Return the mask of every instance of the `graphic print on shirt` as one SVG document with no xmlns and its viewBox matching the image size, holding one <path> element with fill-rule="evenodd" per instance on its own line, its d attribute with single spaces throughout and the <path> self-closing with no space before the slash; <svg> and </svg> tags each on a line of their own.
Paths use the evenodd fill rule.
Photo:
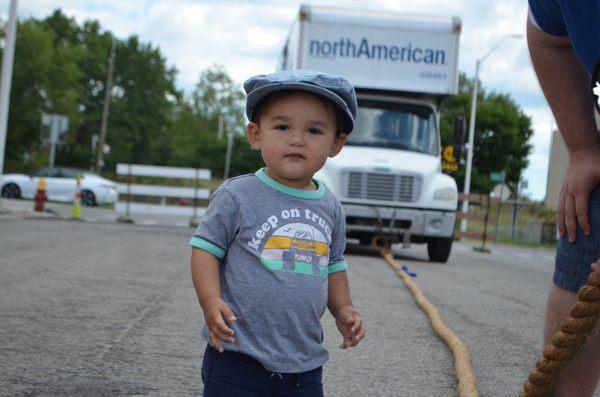
<svg viewBox="0 0 600 397">
<path fill-rule="evenodd" d="M 269 237 L 264 246 L 261 256 L 261 263 L 271 270 L 292 272 L 323 277 L 327 276 L 328 253 L 328 247 L 327 242 L 323 234 L 314 227 L 303 223 L 293 223 L 282 226 L 278 229 Z"/>
<path fill-rule="evenodd" d="M 281 219 L 274 215 L 270 216 L 256 232 L 254 237 L 246 244 L 251 248 L 260 252 L 260 262 L 268 269 L 272 271 L 281 271 L 321 277 L 328 277 L 329 249 L 328 242 L 331 238 L 331 228 L 323 218 L 308 209 L 301 210 L 295 208 L 288 210 L 283 210 L 280 215 Z"/>
</svg>

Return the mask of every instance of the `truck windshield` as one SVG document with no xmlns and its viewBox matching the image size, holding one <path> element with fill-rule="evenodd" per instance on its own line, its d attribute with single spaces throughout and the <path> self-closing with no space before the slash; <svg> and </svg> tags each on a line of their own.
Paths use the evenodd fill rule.
<svg viewBox="0 0 600 397">
<path fill-rule="evenodd" d="M 355 128 L 348 138 L 347 145 L 377 147 L 399 149 L 437 155 L 439 150 L 438 137 L 433 111 L 430 107 L 424 106 L 373 101 L 360 101 L 359 105 Z"/>
</svg>

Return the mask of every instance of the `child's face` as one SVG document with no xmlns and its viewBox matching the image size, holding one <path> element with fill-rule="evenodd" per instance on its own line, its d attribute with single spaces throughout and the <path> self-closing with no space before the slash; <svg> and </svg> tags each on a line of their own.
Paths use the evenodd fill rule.
<svg viewBox="0 0 600 397">
<path fill-rule="evenodd" d="M 312 177 L 325 163 L 328 157 L 333 157 L 339 153 L 346 140 L 346 133 L 336 137 L 337 123 L 333 107 L 315 95 L 305 92 L 299 91 L 284 96 L 273 101 L 263 109 L 257 122 L 250 122 L 247 126 L 247 133 L 251 146 L 255 149 L 260 150 L 269 176 L 279 182 L 294 188 L 305 189 L 314 189 L 312 182 Z"/>
</svg>

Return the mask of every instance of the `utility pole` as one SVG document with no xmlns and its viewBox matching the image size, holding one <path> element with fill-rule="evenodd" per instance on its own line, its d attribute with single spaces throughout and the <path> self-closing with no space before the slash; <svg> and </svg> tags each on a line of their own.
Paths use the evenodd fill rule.
<svg viewBox="0 0 600 397">
<path fill-rule="evenodd" d="M 464 192 L 465 198 L 462 202 L 462 213 L 464 214 L 468 213 L 469 207 L 469 203 L 468 196 L 470 192 L 473 152 L 474 148 L 474 134 L 476 114 L 479 76 L 480 67 L 483 62 L 508 39 L 513 38 L 520 38 L 523 36 L 519 34 L 511 34 L 506 36 L 481 58 L 476 60 L 475 76 L 474 76 L 472 93 L 470 119 L 469 122 L 469 132 L 466 170 L 465 173 Z M 468 221 L 465 216 L 461 221 L 460 229 L 462 233 L 467 231 Z"/>
<path fill-rule="evenodd" d="M 3 53 L 1 77 L 0 78 L 0 175 L 3 174 L 5 147 L 6 142 L 8 117 L 10 94 L 12 78 L 15 44 L 17 21 L 17 0 L 11 0 L 10 4 L 8 25 L 5 34 L 5 47 Z"/>
<path fill-rule="evenodd" d="M 102 159 L 105 142 L 107 124 L 110 104 L 113 79 L 113 73 L 115 54 L 115 48 L 116 42 L 114 36 L 112 36 L 111 51 L 108 61 L 108 72 L 106 84 L 101 125 L 97 148 L 96 149 L 96 159 L 95 170 L 99 175 L 103 164 L 103 159 Z"/>
<path fill-rule="evenodd" d="M 224 174 L 224 180 L 225 180 L 229 179 L 230 169 L 232 150 L 233 138 L 233 134 L 230 130 L 227 133 L 227 143 L 226 160 Z"/>
</svg>

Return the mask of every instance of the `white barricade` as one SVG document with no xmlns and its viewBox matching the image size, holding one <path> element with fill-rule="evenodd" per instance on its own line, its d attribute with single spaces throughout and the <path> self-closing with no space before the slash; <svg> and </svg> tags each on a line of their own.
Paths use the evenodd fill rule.
<svg viewBox="0 0 600 397">
<path fill-rule="evenodd" d="M 196 207 L 196 199 L 208 199 L 210 195 L 209 189 L 198 187 L 198 180 L 211 180 L 211 171 L 207 169 L 186 168 L 140 165 L 136 164 L 117 164 L 117 174 L 129 176 L 145 176 L 194 180 L 194 187 L 177 187 L 161 185 L 154 185 L 134 184 L 129 181 L 125 184 L 118 184 L 118 191 L 120 198 L 115 207 L 117 213 L 124 215 L 125 220 L 130 220 L 130 214 L 150 214 L 180 216 L 190 216 L 192 224 L 198 216 L 204 215 L 206 207 Z M 131 202 L 131 196 L 139 196 L 160 197 L 161 204 L 152 204 L 135 202 Z M 193 206 L 181 205 L 166 205 L 166 198 L 191 199 Z M 127 195 L 126 202 L 121 201 L 121 195 Z"/>
</svg>

